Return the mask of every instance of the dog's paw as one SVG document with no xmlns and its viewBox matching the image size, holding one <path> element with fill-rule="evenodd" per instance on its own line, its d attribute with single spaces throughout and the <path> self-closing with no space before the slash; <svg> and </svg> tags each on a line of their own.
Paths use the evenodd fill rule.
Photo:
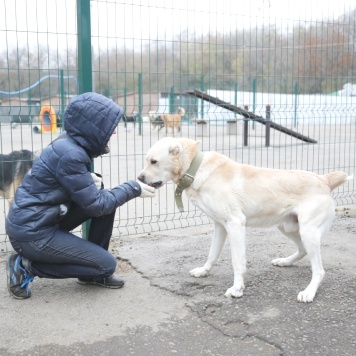
<svg viewBox="0 0 356 356">
<path fill-rule="evenodd" d="M 208 276 L 209 272 L 206 268 L 202 267 L 197 267 L 197 268 L 190 270 L 189 273 L 192 276 L 197 278 L 201 277 L 205 277 Z"/>
<path fill-rule="evenodd" d="M 290 266 L 291 265 L 288 260 L 287 258 L 277 258 L 273 260 L 272 261 L 272 265 L 282 267 L 286 266 Z"/>
<path fill-rule="evenodd" d="M 298 301 L 301 302 L 308 303 L 312 302 L 315 296 L 315 293 L 311 291 L 308 291 L 308 287 L 306 290 L 299 292 L 298 297 Z"/>
<path fill-rule="evenodd" d="M 243 296 L 243 292 L 244 288 L 243 287 L 239 288 L 237 288 L 233 286 L 226 291 L 225 296 L 229 298 L 232 297 L 239 298 Z"/>
</svg>

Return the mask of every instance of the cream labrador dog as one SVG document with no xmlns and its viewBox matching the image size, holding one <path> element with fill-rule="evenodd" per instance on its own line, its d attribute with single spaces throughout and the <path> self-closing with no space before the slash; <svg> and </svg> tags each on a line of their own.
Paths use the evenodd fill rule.
<svg viewBox="0 0 356 356">
<path fill-rule="evenodd" d="M 149 150 L 146 156 L 146 165 L 137 179 L 158 189 L 170 180 L 179 186 L 185 174 L 190 168 L 193 160 L 198 154 L 203 157 L 193 179 L 190 186 L 183 188 L 191 202 L 198 207 L 215 222 L 215 230 L 207 260 L 204 266 L 193 269 L 189 272 L 192 277 L 206 277 L 219 257 L 227 237 L 230 241 L 234 278 L 233 286 L 226 291 L 225 297 L 242 297 L 244 288 L 244 274 L 246 270 L 245 239 L 245 226 L 264 227 L 277 226 L 281 232 L 295 243 L 297 251 L 289 257 L 273 259 L 272 264 L 276 266 L 290 266 L 308 254 L 311 263 L 312 279 L 306 289 L 298 293 L 298 302 L 312 302 L 325 273 L 322 264 L 320 249 L 320 239 L 328 232 L 335 214 L 335 207 L 330 192 L 352 177 L 343 172 L 338 171 L 323 175 L 300 170 L 282 170 L 262 168 L 244 164 L 240 164 L 217 152 L 199 152 L 198 147 L 199 141 L 182 138 L 166 137 L 155 143 Z"/>
</svg>

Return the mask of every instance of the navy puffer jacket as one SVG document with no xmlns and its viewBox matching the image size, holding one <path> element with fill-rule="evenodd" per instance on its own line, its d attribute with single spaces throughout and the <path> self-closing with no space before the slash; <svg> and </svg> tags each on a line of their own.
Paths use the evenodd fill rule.
<svg viewBox="0 0 356 356">
<path fill-rule="evenodd" d="M 121 108 L 111 100 L 101 95 L 94 93 L 86 93 L 79 96 L 70 103 L 65 113 L 64 127 L 66 131 L 44 149 L 39 157 L 35 160 L 31 170 L 27 173 L 20 187 L 18 188 L 6 219 L 6 232 L 12 240 L 31 241 L 50 236 L 58 229 L 59 223 L 63 218 L 67 207 L 70 214 L 70 207 L 73 202 L 82 207 L 88 216 L 95 217 L 105 215 L 112 212 L 118 207 L 141 194 L 141 188 L 136 181 L 129 181 L 110 190 L 98 190 L 91 175 L 92 158 L 107 153 L 107 146 L 113 132 L 118 124 L 123 112 Z"/>
</svg>

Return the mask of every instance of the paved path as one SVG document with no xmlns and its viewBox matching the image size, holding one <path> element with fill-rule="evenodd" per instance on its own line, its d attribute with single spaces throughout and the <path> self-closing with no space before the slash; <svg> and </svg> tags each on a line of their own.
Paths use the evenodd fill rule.
<svg viewBox="0 0 356 356">
<path fill-rule="evenodd" d="M 322 244 L 322 255 L 326 275 L 313 304 L 297 303 L 297 293 L 309 283 L 311 275 L 308 259 L 301 260 L 295 267 L 281 268 L 272 266 L 271 261 L 274 257 L 288 255 L 295 248 L 274 229 L 247 229 L 247 256 L 248 266 L 245 295 L 240 299 L 228 299 L 223 296 L 233 279 L 229 245 L 225 246 L 221 260 L 208 278 L 196 279 L 189 276 L 188 270 L 204 263 L 208 252 L 213 226 L 172 230 L 160 233 L 114 239 L 110 250 L 120 259 L 119 271 L 126 279 L 126 286 L 120 290 L 109 290 L 98 287 L 80 285 L 74 280 L 48 280 L 36 278 L 32 285 L 32 297 L 27 300 L 16 300 L 11 298 L 6 290 L 5 255 L 0 255 L 0 306 L 1 310 L 0 327 L 0 355 L 218 355 L 355 355 L 356 344 L 356 210 L 339 211 L 331 231 Z"/>
</svg>

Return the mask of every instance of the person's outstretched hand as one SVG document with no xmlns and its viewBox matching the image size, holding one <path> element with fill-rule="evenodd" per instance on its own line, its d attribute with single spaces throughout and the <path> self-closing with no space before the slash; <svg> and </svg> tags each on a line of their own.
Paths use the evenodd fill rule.
<svg viewBox="0 0 356 356">
<path fill-rule="evenodd" d="M 151 197 L 151 198 L 155 196 L 155 192 L 156 192 L 155 188 L 143 183 L 139 181 L 136 182 L 141 186 L 141 193 L 140 197 L 142 198 Z"/>
</svg>

